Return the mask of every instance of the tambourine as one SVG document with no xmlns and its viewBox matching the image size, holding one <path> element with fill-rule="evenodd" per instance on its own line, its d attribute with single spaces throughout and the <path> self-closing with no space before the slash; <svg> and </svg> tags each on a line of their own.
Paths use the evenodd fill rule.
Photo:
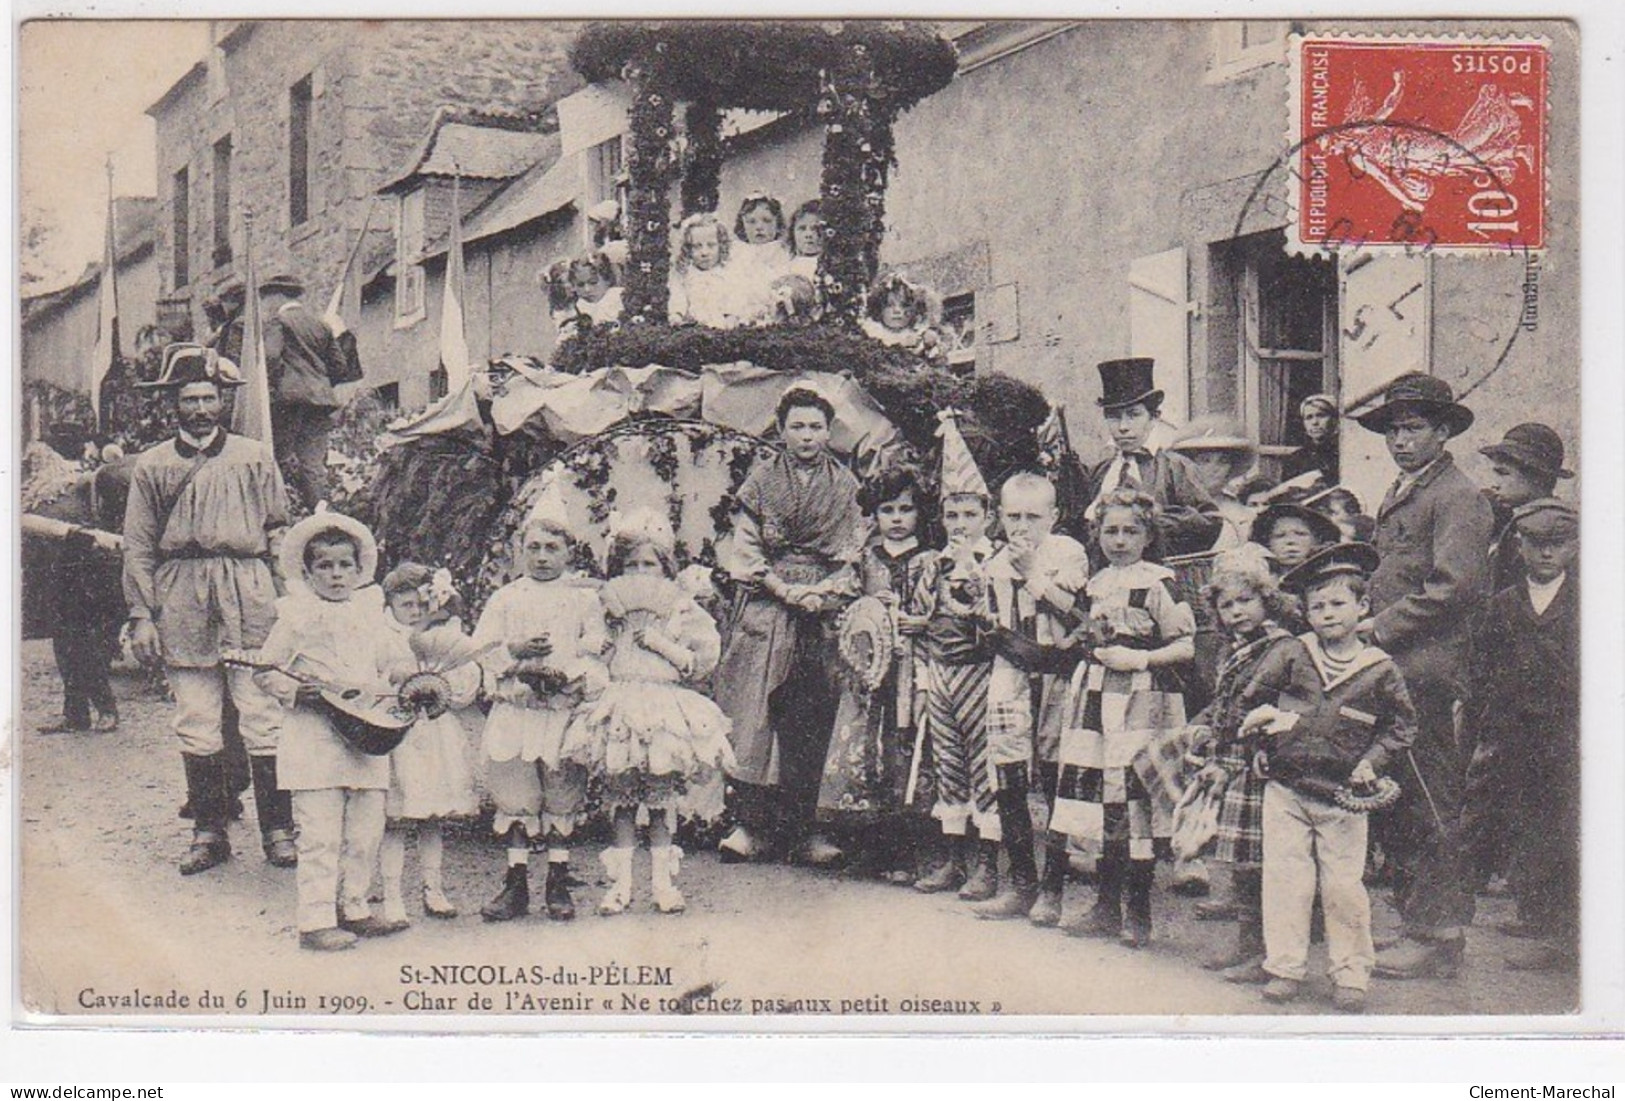
<svg viewBox="0 0 1625 1101">
<path fill-rule="evenodd" d="M 839 621 L 838 652 L 864 689 L 872 693 L 879 688 L 890 670 L 897 646 L 897 627 L 891 606 L 876 596 L 863 596 L 852 603 L 842 613 Z"/>
<path fill-rule="evenodd" d="M 1373 782 L 1356 786 L 1311 778 L 1299 778 L 1292 781 L 1291 786 L 1342 809 L 1357 813 L 1369 813 L 1386 809 L 1398 801 L 1402 791 L 1398 782 L 1388 776 L 1378 776 Z M 1267 755 L 1261 750 L 1253 759 L 1254 773 L 1262 779 L 1269 779 Z"/>
</svg>

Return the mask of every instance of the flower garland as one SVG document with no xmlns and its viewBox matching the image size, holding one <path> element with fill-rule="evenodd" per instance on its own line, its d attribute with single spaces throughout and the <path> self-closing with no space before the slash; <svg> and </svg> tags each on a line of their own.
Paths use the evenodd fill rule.
<svg viewBox="0 0 1625 1101">
<path fill-rule="evenodd" d="M 821 181 L 821 212 L 825 222 L 826 246 L 819 267 L 819 287 L 827 315 L 854 327 L 861 319 L 865 293 L 878 272 L 880 251 L 885 229 L 884 198 L 889 170 L 895 159 L 893 127 L 897 112 L 886 83 L 874 71 L 867 45 L 857 41 L 841 58 L 842 63 L 822 73 L 822 85 L 815 112 L 825 126 Z"/>
<path fill-rule="evenodd" d="M 657 38 L 647 53 L 628 61 L 622 72 L 631 89 L 630 119 L 631 141 L 627 165 L 630 181 L 627 217 L 629 251 L 624 294 L 624 317 L 634 327 L 665 319 L 668 314 L 670 262 L 669 190 L 676 172 L 673 97 L 668 77 L 667 44 Z"/>
</svg>

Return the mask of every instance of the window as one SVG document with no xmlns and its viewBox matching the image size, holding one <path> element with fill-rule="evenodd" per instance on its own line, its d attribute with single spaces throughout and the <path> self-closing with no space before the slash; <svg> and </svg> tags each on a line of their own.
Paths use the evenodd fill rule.
<svg viewBox="0 0 1625 1101">
<path fill-rule="evenodd" d="M 400 406 L 400 389 L 398 381 L 377 386 L 373 392 L 380 405 L 389 410 L 398 410 Z"/>
<path fill-rule="evenodd" d="M 588 207 L 606 199 L 617 197 L 617 182 L 623 170 L 623 140 L 620 135 L 592 147 L 588 152 L 589 187 Z"/>
<path fill-rule="evenodd" d="M 1261 471 L 1271 478 L 1280 478 L 1282 458 L 1306 442 L 1297 410 L 1302 400 L 1314 393 L 1338 394 L 1337 271 L 1332 261 L 1286 255 L 1280 231 L 1234 241 L 1228 252 L 1238 298 L 1239 412 L 1260 441 Z"/>
<path fill-rule="evenodd" d="M 1285 42 L 1289 26 L 1288 22 L 1276 20 L 1227 20 L 1213 23 L 1210 64 L 1206 78 L 1208 83 L 1221 82 L 1235 76 L 1285 59 Z"/>
<path fill-rule="evenodd" d="M 399 197 L 397 208 L 396 243 L 396 324 L 402 326 L 412 324 L 426 315 L 426 282 L 421 260 L 425 245 L 425 190 L 419 187 Z"/>
<path fill-rule="evenodd" d="M 290 225 L 297 226 L 308 220 L 310 209 L 310 175 L 311 115 L 313 86 L 312 77 L 307 75 L 292 87 L 289 94 L 289 207 Z"/>
<path fill-rule="evenodd" d="M 429 378 L 430 392 L 430 400 L 434 401 L 446 397 L 449 393 L 449 374 L 445 366 L 439 366 L 430 372 Z"/>
<path fill-rule="evenodd" d="M 941 335 L 948 364 L 955 373 L 968 375 L 975 372 L 976 346 L 976 296 L 972 291 L 945 298 L 942 303 Z"/>
<path fill-rule="evenodd" d="M 190 193 L 188 167 L 182 167 L 175 172 L 173 179 L 172 214 L 172 262 L 175 288 L 185 287 L 190 281 L 189 261 Z"/>
<path fill-rule="evenodd" d="M 213 149 L 212 182 L 213 212 L 213 262 L 216 269 L 231 264 L 233 254 L 231 238 L 231 189 L 232 137 L 228 135 L 215 142 Z"/>
</svg>

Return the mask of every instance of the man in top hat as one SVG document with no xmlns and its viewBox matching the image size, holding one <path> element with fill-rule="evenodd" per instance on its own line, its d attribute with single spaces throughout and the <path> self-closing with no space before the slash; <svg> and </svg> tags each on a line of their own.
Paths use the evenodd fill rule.
<svg viewBox="0 0 1625 1101">
<path fill-rule="evenodd" d="M 327 494 L 326 459 L 334 414 L 339 405 L 331 380 L 344 375 L 347 362 L 331 328 L 303 304 L 304 285 L 292 275 L 278 275 L 264 281 L 258 289 L 264 317 L 263 332 L 267 377 L 270 388 L 273 438 L 278 461 L 288 468 L 290 481 L 305 508 L 311 511 Z"/>
<path fill-rule="evenodd" d="M 1380 405 L 1357 418 L 1363 428 L 1382 434 L 1400 475 L 1385 496 L 1377 515 L 1375 541 L 1381 560 L 1370 581 L 1373 618 L 1366 623 L 1373 642 L 1395 657 L 1419 715 L 1412 769 L 1396 776 L 1405 791 L 1399 803 L 1375 823 L 1383 850 L 1395 860 L 1400 878 L 1396 901 L 1404 922 L 1404 937 L 1378 958 L 1377 973 L 1388 978 L 1452 977 L 1459 965 L 1473 900 L 1460 853 L 1458 824 L 1465 773 L 1453 717 L 1466 672 L 1466 647 L 1471 621 L 1484 595 L 1492 517 L 1488 500 L 1455 465 L 1446 443 L 1472 425 L 1473 413 L 1457 402 L 1447 382 L 1422 373 L 1408 373 L 1391 382 Z"/>
<path fill-rule="evenodd" d="M 222 651 L 261 647 L 275 619 L 276 587 L 271 565 L 273 545 L 287 521 L 286 493 L 274 459 L 260 442 L 227 433 L 221 425 L 224 391 L 242 384 L 236 366 L 200 344 L 169 345 L 159 380 L 146 386 L 167 391 L 176 404 L 177 436 L 142 453 L 134 465 L 124 523 L 124 590 L 132 621 L 132 645 L 140 661 L 163 662 L 176 702 L 174 728 L 180 742 L 194 824 L 193 842 L 179 868 L 184 875 L 196 874 L 225 861 L 231 853 L 226 828 L 230 798 L 221 730 L 222 706 L 228 694 L 239 712 L 241 733 L 251 759 L 253 785 L 266 856 L 276 866 L 291 866 L 296 860 L 291 802 L 278 788 L 275 756 L 280 715 L 276 703 L 254 683 L 251 670 L 224 667 Z"/>
<path fill-rule="evenodd" d="M 1511 519 L 1516 509 L 1534 500 L 1553 497 L 1558 480 L 1573 478 L 1572 472 L 1564 468 L 1565 450 L 1563 441 L 1553 429 L 1541 423 L 1524 423 L 1510 428 L 1500 442 L 1480 449 L 1480 453 L 1491 461 L 1491 477 L 1486 488 L 1494 512 L 1494 533 L 1490 551 L 1491 593 L 1497 593 L 1521 579 L 1521 561 L 1514 541 Z"/>
<path fill-rule="evenodd" d="M 1522 563 L 1524 577 L 1492 598 L 1473 631 L 1470 702 L 1466 713 L 1479 743 L 1469 773 L 1469 803 L 1463 823 L 1475 852 L 1487 848 L 1485 833 L 1511 848 L 1510 882 L 1518 904 L 1518 921 L 1502 930 L 1537 941 L 1529 950 L 1507 957 L 1514 969 L 1541 970 L 1574 965 L 1578 947 L 1578 909 L 1580 765 L 1579 724 L 1579 583 L 1573 565 L 1578 552 L 1579 516 L 1573 505 L 1548 497 L 1522 504 L 1513 512 L 1511 540 Z"/>
<path fill-rule="evenodd" d="M 1089 472 L 1087 521 L 1092 529 L 1101 496 L 1117 488 L 1133 488 L 1149 495 L 1157 502 L 1160 549 L 1163 556 L 1196 553 L 1211 549 L 1223 526 L 1218 507 L 1200 482 L 1188 458 L 1155 443 L 1153 428 L 1158 423 L 1164 392 L 1154 384 L 1154 362 L 1147 357 L 1105 361 L 1098 365 L 1103 393 L 1098 400 L 1114 446 L 1114 454 Z"/>
</svg>

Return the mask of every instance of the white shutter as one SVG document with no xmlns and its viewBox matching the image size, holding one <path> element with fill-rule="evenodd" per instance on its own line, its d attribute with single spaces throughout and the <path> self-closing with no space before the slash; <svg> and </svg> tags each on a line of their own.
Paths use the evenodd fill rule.
<svg viewBox="0 0 1625 1101">
<path fill-rule="evenodd" d="M 1184 248 L 1180 247 L 1132 260 L 1128 276 L 1130 299 L 1130 355 L 1149 356 L 1155 360 L 1157 385 L 1167 392 L 1162 417 L 1176 424 L 1183 424 L 1189 416 L 1189 321 L 1195 305 L 1189 300 L 1187 256 Z"/>
<path fill-rule="evenodd" d="M 1339 260 L 1339 403 L 1346 413 L 1340 420 L 1340 459 L 1343 484 L 1357 493 L 1367 512 L 1373 516 L 1397 474 L 1382 437 L 1360 427 L 1352 417 L 1378 403 L 1384 386 L 1403 373 L 1430 370 L 1431 301 L 1432 293 L 1431 262 L 1428 256 L 1362 252 Z"/>
</svg>

